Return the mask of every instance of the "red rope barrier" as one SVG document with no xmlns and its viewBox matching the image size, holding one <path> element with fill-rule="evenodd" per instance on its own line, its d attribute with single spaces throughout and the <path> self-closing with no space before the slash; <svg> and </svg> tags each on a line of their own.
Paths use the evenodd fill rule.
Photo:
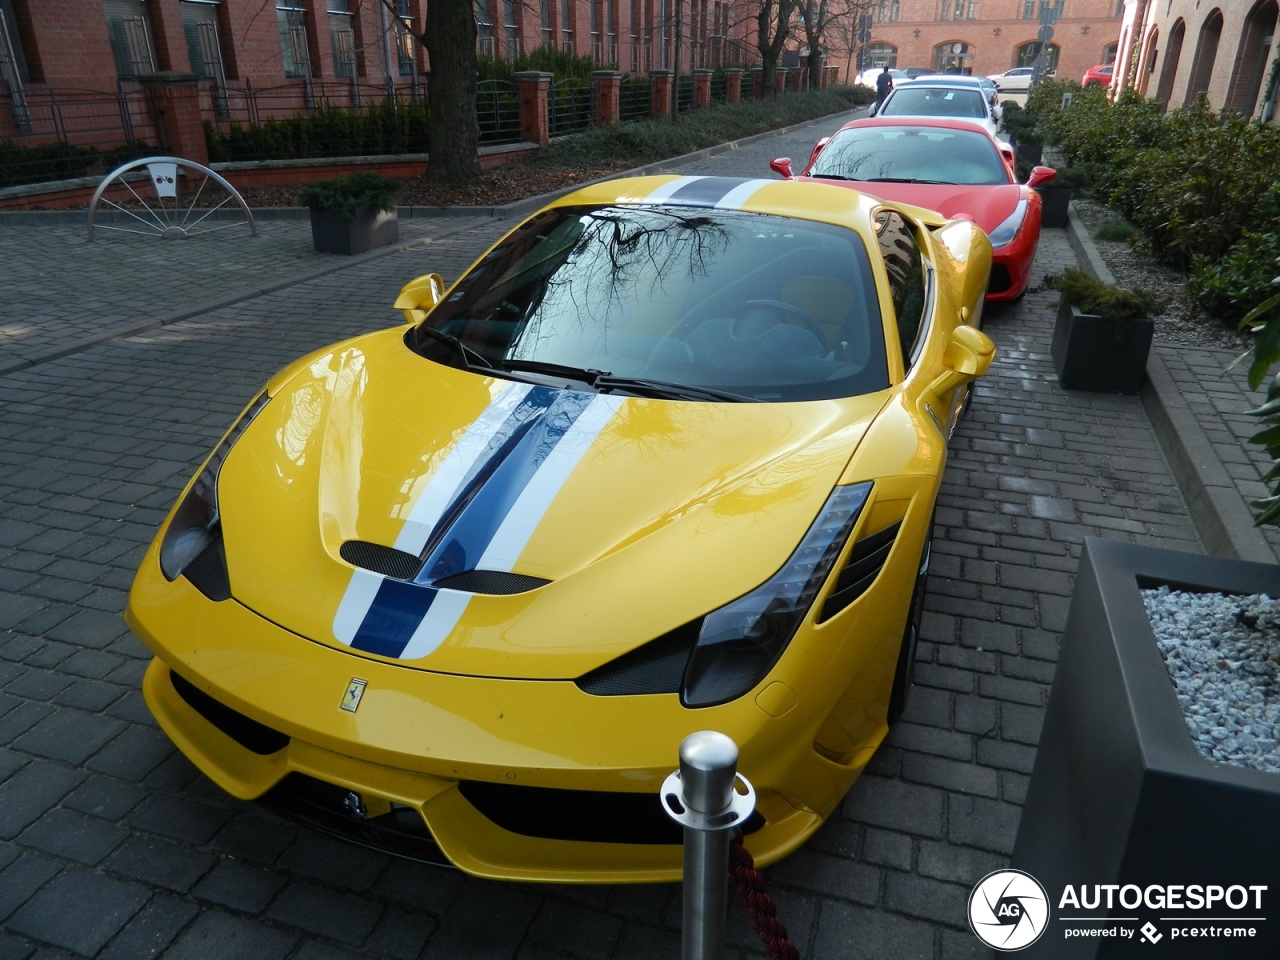
<svg viewBox="0 0 1280 960">
<path fill-rule="evenodd" d="M 755 868 L 753 856 L 745 849 L 740 832 L 732 840 L 730 850 L 730 879 L 750 917 L 753 926 L 765 947 L 769 960 L 799 960 L 799 951 L 789 940 L 785 925 L 777 918 L 775 905 L 765 888 L 764 879 Z"/>
</svg>

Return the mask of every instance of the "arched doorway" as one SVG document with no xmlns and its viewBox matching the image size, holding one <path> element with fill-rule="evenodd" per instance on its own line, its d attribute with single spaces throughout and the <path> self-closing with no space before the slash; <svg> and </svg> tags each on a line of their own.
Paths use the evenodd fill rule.
<svg viewBox="0 0 1280 960">
<path fill-rule="evenodd" d="M 1185 21 L 1179 18 L 1172 26 L 1163 64 L 1160 70 L 1160 78 L 1157 86 L 1156 97 L 1167 105 L 1171 99 L 1182 47 L 1184 42 L 1186 27 Z"/>
<path fill-rule="evenodd" d="M 1136 85 L 1139 93 L 1146 95 L 1150 79 L 1156 68 L 1158 56 L 1158 44 L 1159 28 L 1154 28 L 1147 39 L 1140 67 Z"/>
<path fill-rule="evenodd" d="M 974 53 L 969 44 L 959 41 L 948 41 L 935 46 L 933 68 L 936 72 L 945 73 L 967 74 L 971 72 L 971 66 Z"/>
<path fill-rule="evenodd" d="M 1224 106 L 1248 117 L 1252 117 L 1258 106 L 1258 101 L 1265 70 L 1271 58 L 1273 38 L 1277 23 L 1277 0 L 1261 0 L 1248 14 L 1243 29 Z"/>
<path fill-rule="evenodd" d="M 1016 67 L 1034 66 L 1042 51 L 1044 55 L 1040 65 L 1043 75 L 1052 75 L 1057 69 L 1059 53 L 1059 47 L 1055 44 L 1032 41 L 1020 45 L 1017 49 L 1017 58 Z"/>
<path fill-rule="evenodd" d="M 1201 29 L 1192 65 L 1191 77 L 1184 102 L 1184 107 L 1193 104 L 1200 94 L 1208 92 L 1223 25 L 1223 14 L 1216 7 L 1206 18 Z"/>
</svg>

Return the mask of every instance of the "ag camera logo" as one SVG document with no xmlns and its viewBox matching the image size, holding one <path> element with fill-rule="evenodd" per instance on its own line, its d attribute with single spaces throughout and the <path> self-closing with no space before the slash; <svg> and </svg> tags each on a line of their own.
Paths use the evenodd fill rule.
<svg viewBox="0 0 1280 960">
<path fill-rule="evenodd" d="M 1049 912 L 1047 892 L 1036 879 L 1022 871 L 1007 869 L 992 872 L 977 883 L 969 897 L 968 914 L 971 930 L 982 942 L 996 950 L 1008 952 L 1024 949 L 1038 940 L 1047 926 Z"/>
</svg>

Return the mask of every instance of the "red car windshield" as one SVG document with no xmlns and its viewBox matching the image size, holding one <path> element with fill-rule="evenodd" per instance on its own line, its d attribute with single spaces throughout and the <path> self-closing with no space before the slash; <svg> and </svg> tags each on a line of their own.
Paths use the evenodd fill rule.
<svg viewBox="0 0 1280 960">
<path fill-rule="evenodd" d="M 869 126 L 839 131 L 819 154 L 808 175 L 817 178 L 834 178 L 860 181 L 945 183 L 961 185 L 1005 185 L 1011 182 L 1007 167 L 990 138 L 978 132 L 937 127 L 896 127 Z"/>
</svg>

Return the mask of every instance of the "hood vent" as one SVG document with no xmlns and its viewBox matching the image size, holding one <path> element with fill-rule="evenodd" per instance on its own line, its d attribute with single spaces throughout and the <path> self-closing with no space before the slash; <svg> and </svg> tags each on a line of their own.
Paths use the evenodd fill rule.
<svg viewBox="0 0 1280 960">
<path fill-rule="evenodd" d="M 589 672 L 576 680 L 576 685 L 586 693 L 598 696 L 625 696 L 679 692 L 689 657 L 698 639 L 702 623 L 700 618 L 645 644 Z"/>
<path fill-rule="evenodd" d="M 351 540 L 341 544 L 339 555 L 346 562 L 396 580 L 414 581 L 423 567 L 423 560 L 414 554 L 367 541 Z M 552 582 L 544 578 L 500 571 L 472 570 L 455 574 L 433 582 L 429 586 L 469 593 L 493 595 L 509 595 L 527 592 Z"/>
<path fill-rule="evenodd" d="M 499 595 L 509 595 L 527 592 L 552 582 L 544 578 L 499 571 L 473 570 L 453 575 L 433 582 L 434 587 L 478 594 Z"/>
<path fill-rule="evenodd" d="M 819 622 L 825 621 L 841 611 L 865 592 L 870 586 L 885 564 L 901 526 L 900 521 L 882 530 L 862 538 L 855 544 L 846 564 L 839 574 L 834 588 L 823 606 Z"/>
<path fill-rule="evenodd" d="M 348 563 L 398 580 L 413 580 L 422 566 L 422 560 L 416 555 L 393 548 L 365 541 L 349 540 L 340 545 L 339 556 Z"/>
</svg>

